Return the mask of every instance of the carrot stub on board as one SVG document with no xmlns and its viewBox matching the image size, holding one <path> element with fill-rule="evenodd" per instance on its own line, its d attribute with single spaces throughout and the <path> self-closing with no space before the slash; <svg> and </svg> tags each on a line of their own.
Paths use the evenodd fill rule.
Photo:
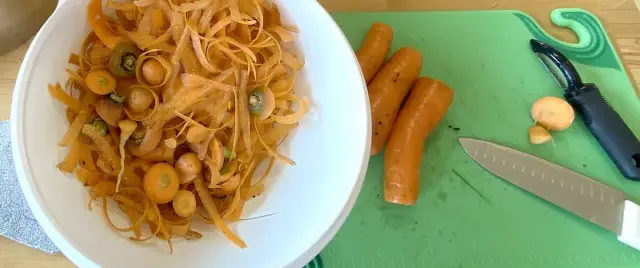
<svg viewBox="0 0 640 268">
<path fill-rule="evenodd" d="M 372 24 L 363 42 L 358 50 L 357 49 L 356 55 L 364 77 L 367 84 L 372 80 L 374 76 L 383 65 L 388 53 L 389 52 L 393 37 L 393 29 L 386 24 L 377 22 Z"/>
<path fill-rule="evenodd" d="M 405 97 L 408 93 L 412 85 L 419 74 L 422 66 L 422 54 L 417 50 L 409 47 L 405 47 L 396 51 L 389 60 L 376 75 L 368 87 L 368 92 L 370 101 L 372 117 L 372 132 L 371 155 L 375 155 L 381 151 L 392 129 L 393 123 Z"/>
<path fill-rule="evenodd" d="M 423 156 L 424 144 L 428 136 L 436 127 L 447 112 L 453 100 L 453 91 L 445 84 L 437 80 L 420 77 L 416 82 L 410 94 L 402 107 L 396 120 L 389 138 L 384 157 L 384 197 L 387 202 L 408 205 L 414 205 L 418 199 L 420 174 L 420 164 Z"/>
</svg>

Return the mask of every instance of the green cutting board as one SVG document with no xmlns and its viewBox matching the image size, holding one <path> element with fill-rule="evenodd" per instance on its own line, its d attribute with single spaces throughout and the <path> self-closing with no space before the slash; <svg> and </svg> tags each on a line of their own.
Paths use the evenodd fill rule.
<svg viewBox="0 0 640 268">
<path fill-rule="evenodd" d="M 600 22 L 595 16 L 581 9 L 558 9 L 550 14 L 555 24 L 573 29 L 579 37 L 579 43 L 569 44 L 551 37 L 528 15 L 518 11 L 426 12 L 380 13 L 336 13 L 332 14 L 355 49 L 359 47 L 371 23 L 378 21 L 387 23 L 395 30 L 392 51 L 404 46 L 411 46 L 420 50 L 425 56 L 421 75 L 441 79 L 455 91 L 454 101 L 447 115 L 427 141 L 421 166 L 421 188 L 418 202 L 413 208 L 385 203 L 382 196 L 383 166 L 382 154 L 371 159 L 362 191 L 351 214 L 335 238 L 320 254 L 324 267 L 549 267 L 603 268 L 640 267 L 640 252 L 618 242 L 614 234 L 538 198 L 490 174 L 468 157 L 458 143 L 458 137 L 478 138 L 509 146 L 538 156 L 577 171 L 623 191 L 633 198 L 640 198 L 640 182 L 626 181 L 581 121 L 564 132 L 554 134 L 554 144 L 532 145 L 528 142 L 528 128 L 534 123 L 530 115 L 530 107 L 535 100 L 544 96 L 562 96 L 562 91 L 529 47 L 529 39 L 535 38 L 555 46 L 573 62 L 585 82 L 594 82 L 638 137 L 640 130 L 640 102 L 618 56 Z"/>
</svg>

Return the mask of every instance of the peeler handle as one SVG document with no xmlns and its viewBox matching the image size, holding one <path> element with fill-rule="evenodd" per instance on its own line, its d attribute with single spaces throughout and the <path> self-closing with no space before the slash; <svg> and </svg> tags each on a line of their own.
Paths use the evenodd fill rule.
<svg viewBox="0 0 640 268">
<path fill-rule="evenodd" d="M 636 137 L 619 115 L 607 102 L 602 96 L 598 88 L 593 84 L 586 84 L 578 91 L 566 92 L 565 97 L 583 119 L 588 128 L 624 176 L 628 179 L 636 181 L 640 181 L 640 143 Z"/>
</svg>

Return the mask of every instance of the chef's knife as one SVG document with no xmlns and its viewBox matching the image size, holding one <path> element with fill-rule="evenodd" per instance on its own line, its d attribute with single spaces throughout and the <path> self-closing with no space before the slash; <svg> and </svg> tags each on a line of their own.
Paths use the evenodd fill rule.
<svg viewBox="0 0 640 268">
<path fill-rule="evenodd" d="M 558 83 L 564 90 L 564 97 L 573 107 L 577 114 L 581 116 L 587 127 L 614 163 L 625 177 L 631 180 L 640 181 L 640 142 L 624 121 L 601 94 L 599 89 L 595 84 L 583 82 L 576 69 L 567 58 L 553 47 L 540 41 L 533 39 L 529 41 L 532 51 L 536 53 L 544 65 L 550 72 Z"/>
<path fill-rule="evenodd" d="M 640 206 L 627 199 L 625 194 L 617 190 L 576 172 L 531 155 L 503 146 L 480 140 L 465 138 L 460 138 L 460 143 L 469 156 L 484 168 L 501 178 L 537 196 L 617 234 L 620 241 L 640 250 Z"/>
</svg>

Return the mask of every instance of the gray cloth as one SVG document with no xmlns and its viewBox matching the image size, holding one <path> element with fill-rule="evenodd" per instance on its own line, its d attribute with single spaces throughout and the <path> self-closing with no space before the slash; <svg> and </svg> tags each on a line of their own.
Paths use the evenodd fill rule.
<svg viewBox="0 0 640 268">
<path fill-rule="evenodd" d="M 4 236 L 15 241 L 51 254 L 59 253 L 60 251 L 48 237 L 36 220 L 31 211 L 24 197 L 20 187 L 16 173 L 11 150 L 11 142 L 9 126 L 9 121 L 4 121 L 0 123 L 0 235 Z"/>
</svg>

